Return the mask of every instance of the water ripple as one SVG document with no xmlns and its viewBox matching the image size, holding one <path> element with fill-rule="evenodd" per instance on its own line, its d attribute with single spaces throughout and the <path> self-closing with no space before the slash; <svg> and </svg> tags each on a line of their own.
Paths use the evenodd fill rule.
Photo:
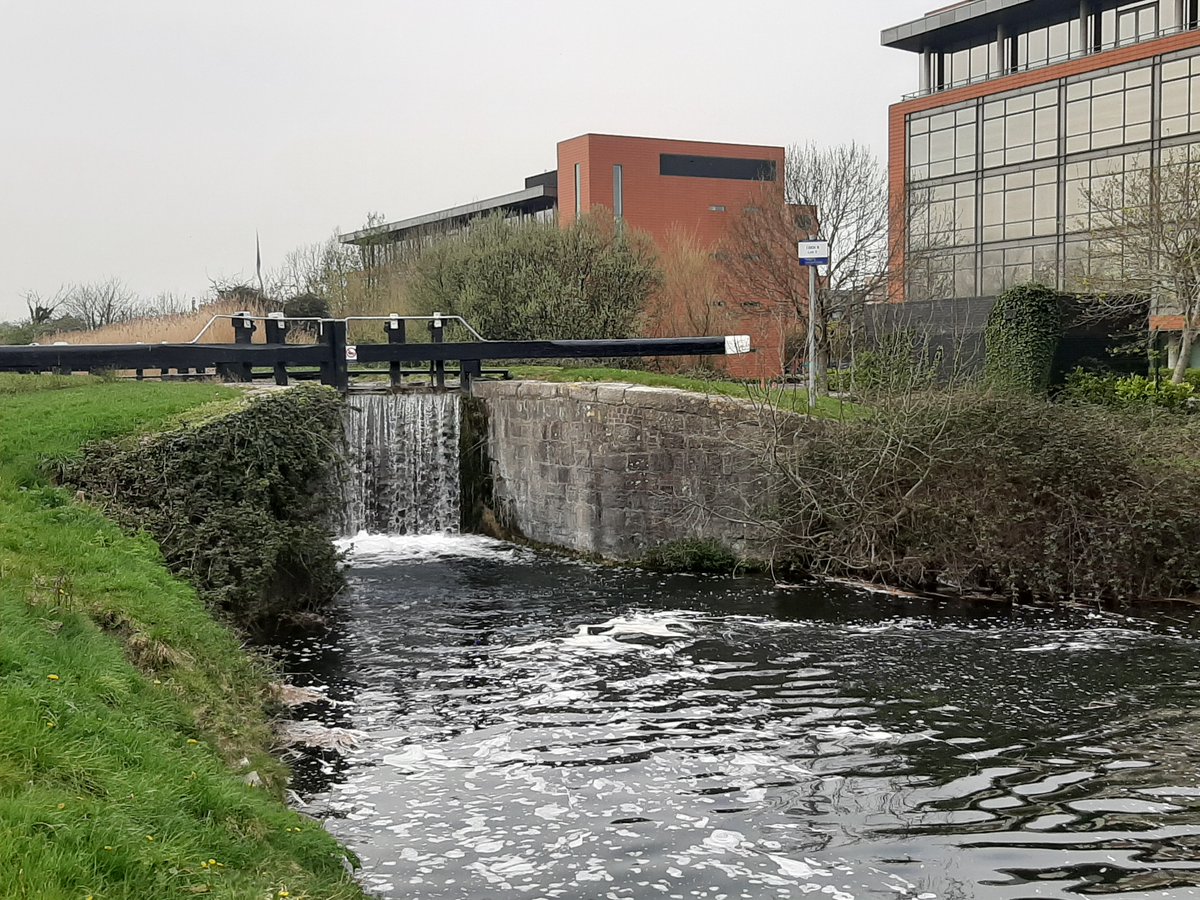
<svg viewBox="0 0 1200 900">
<path fill-rule="evenodd" d="M 754 580 L 672 578 L 565 563 L 489 541 L 433 536 L 420 539 L 356 539 L 352 593 L 329 635 L 290 642 L 280 651 L 298 683 L 319 684 L 328 700 L 307 708 L 313 719 L 366 734 L 358 748 L 298 759 L 299 784 L 309 802 L 365 859 L 364 884 L 383 897 L 493 897 L 505 891 L 554 898 L 674 898 L 849 897 L 994 898 L 1065 897 L 1091 893 L 1192 897 L 1200 887 L 1200 675 L 1195 637 L 1186 628 L 1086 614 L 996 610 L 864 595 L 837 586 L 780 594 Z"/>
</svg>

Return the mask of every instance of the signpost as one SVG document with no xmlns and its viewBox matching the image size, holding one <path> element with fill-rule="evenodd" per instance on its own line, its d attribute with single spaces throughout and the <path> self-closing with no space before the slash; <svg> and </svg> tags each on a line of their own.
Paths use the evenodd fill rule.
<svg viewBox="0 0 1200 900">
<path fill-rule="evenodd" d="M 817 267 L 829 264 L 830 258 L 829 245 L 828 241 L 811 240 L 798 242 L 798 251 L 800 264 L 809 268 L 807 352 L 808 364 L 807 380 L 808 392 L 808 402 L 810 414 L 815 410 L 816 404 L 816 289 Z"/>
</svg>

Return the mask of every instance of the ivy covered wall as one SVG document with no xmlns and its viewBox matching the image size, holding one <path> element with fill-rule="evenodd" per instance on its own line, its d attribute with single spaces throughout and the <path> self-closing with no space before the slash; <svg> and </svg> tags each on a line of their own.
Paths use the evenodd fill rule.
<svg viewBox="0 0 1200 900">
<path fill-rule="evenodd" d="M 342 449 L 342 413 L 340 395 L 328 388 L 304 385 L 249 397 L 202 419 L 182 422 L 167 432 L 89 445 L 79 459 L 59 464 L 59 480 L 74 486 L 129 530 L 145 530 L 159 543 L 170 570 L 191 582 L 207 602 L 245 627 L 256 627 L 321 608 L 343 585 L 331 528 L 337 496 L 336 478 Z"/>
</svg>

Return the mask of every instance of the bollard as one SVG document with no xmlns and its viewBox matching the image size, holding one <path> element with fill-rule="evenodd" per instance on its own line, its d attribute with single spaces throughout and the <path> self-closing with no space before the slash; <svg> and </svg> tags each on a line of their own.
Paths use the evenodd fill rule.
<svg viewBox="0 0 1200 900">
<path fill-rule="evenodd" d="M 251 313 L 245 311 L 236 313 L 232 317 L 232 323 L 234 330 L 234 335 L 235 343 L 240 344 L 248 344 L 253 343 L 253 335 L 256 330 L 256 326 L 251 317 Z"/>
</svg>

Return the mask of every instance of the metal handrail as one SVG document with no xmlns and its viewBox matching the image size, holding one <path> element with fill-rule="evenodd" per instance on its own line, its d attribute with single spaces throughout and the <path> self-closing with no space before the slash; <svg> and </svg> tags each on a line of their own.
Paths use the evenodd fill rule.
<svg viewBox="0 0 1200 900">
<path fill-rule="evenodd" d="M 1144 38 L 1138 37 L 1095 45 L 1087 49 L 1079 50 L 1014 67 L 1009 68 L 1002 72 L 986 74 L 953 82 L 939 86 L 908 93 L 902 96 L 902 101 L 906 101 L 931 96 L 971 85 L 997 80 L 1015 74 L 1034 70 L 1128 46 L 1145 43 L 1162 38 L 1196 29 L 1190 26 L 1173 26 L 1168 28 L 1160 29 L 1153 35 Z"/>
<path fill-rule="evenodd" d="M 253 314 L 252 313 L 214 314 L 195 337 L 186 343 L 198 344 L 202 338 L 218 320 L 241 320 L 331 323 L 335 322 L 348 323 L 352 321 L 377 321 L 381 322 L 402 321 L 421 321 L 456 322 L 462 326 L 475 341 L 487 343 L 492 342 L 482 336 L 461 316 L 453 315 L 404 316 L 396 314 L 385 316 L 352 316 L 341 318 L 315 317 L 290 317 L 279 314 Z"/>
</svg>

